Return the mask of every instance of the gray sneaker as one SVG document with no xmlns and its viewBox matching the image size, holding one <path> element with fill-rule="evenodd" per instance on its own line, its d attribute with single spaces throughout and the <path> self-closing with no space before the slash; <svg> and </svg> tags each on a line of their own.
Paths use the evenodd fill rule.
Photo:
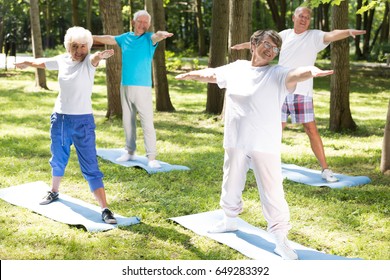
<svg viewBox="0 0 390 280">
<path fill-rule="evenodd" d="M 338 180 L 339 179 L 335 177 L 332 171 L 333 170 L 328 169 L 324 169 L 322 172 L 322 178 L 328 182 L 331 183 L 337 182 Z"/>
<path fill-rule="evenodd" d="M 59 195 L 59 193 L 57 192 L 48 191 L 48 192 L 41 202 L 38 204 L 42 205 L 46 205 L 58 199 Z"/>
</svg>

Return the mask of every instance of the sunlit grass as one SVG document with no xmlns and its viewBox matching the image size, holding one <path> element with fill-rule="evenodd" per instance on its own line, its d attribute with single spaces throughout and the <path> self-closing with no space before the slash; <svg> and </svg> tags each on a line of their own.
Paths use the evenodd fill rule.
<svg viewBox="0 0 390 280">
<path fill-rule="evenodd" d="M 175 73 L 170 73 L 169 80 L 171 101 L 177 111 L 171 113 L 155 112 L 155 122 L 160 160 L 191 167 L 190 171 L 179 171 L 149 175 L 141 169 L 127 168 L 112 164 L 99 158 L 100 167 L 103 172 L 108 201 L 114 212 L 126 216 L 139 216 L 143 220 L 141 224 L 101 233 L 90 233 L 81 228 L 62 224 L 0 200 L 0 259 L 247 259 L 236 251 L 204 237 L 199 236 L 170 221 L 168 218 L 218 209 L 222 175 L 223 153 L 223 124 L 220 118 L 204 113 L 206 102 L 206 85 L 195 82 L 174 80 Z M 290 205 L 292 228 L 289 238 L 304 245 L 324 252 L 348 257 L 375 260 L 390 259 L 390 209 L 390 178 L 382 175 L 379 170 L 384 128 L 390 91 L 390 80 L 366 70 L 351 75 L 350 108 L 358 129 L 354 132 L 333 133 L 329 131 L 329 78 L 316 79 L 315 109 L 318 126 L 324 145 L 329 164 L 335 172 L 353 175 L 366 175 L 372 179 L 372 183 L 364 186 L 334 190 L 307 186 L 287 181 L 284 182 L 286 197 Z M 51 179 L 48 161 L 50 157 L 49 120 L 57 94 L 56 73 L 47 71 L 49 90 L 36 91 L 33 70 L 0 72 L 0 188 L 36 181 L 43 181 L 49 184 Z M 125 146 L 121 119 L 105 119 L 107 104 L 104 67 L 98 69 L 94 90 L 93 102 L 96 125 L 97 146 L 101 148 L 119 148 Z M 308 139 L 301 126 L 290 124 L 283 134 L 282 161 L 310 168 L 319 169 L 317 161 L 312 153 Z M 80 172 L 76 154 L 73 150 L 60 191 L 93 204 L 97 204 Z M 246 189 L 244 193 L 245 209 L 241 217 L 252 224 L 265 229 L 267 225 L 263 216 L 253 173 L 249 171 Z M 138 126 L 138 154 L 144 155 L 143 135 L 142 129 Z"/>
</svg>

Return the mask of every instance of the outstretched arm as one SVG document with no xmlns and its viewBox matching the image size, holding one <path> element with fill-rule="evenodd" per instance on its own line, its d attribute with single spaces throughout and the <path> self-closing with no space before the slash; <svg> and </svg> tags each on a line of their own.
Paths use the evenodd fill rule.
<svg viewBox="0 0 390 280">
<path fill-rule="evenodd" d="M 21 62 L 15 63 L 14 62 L 15 67 L 19 68 L 20 69 L 24 69 L 28 67 L 33 67 L 43 69 L 47 68 L 46 67 L 44 61 L 45 60 L 41 58 L 39 59 L 29 60 Z"/>
<path fill-rule="evenodd" d="M 97 67 L 100 61 L 104 59 L 106 59 L 114 55 L 114 50 L 112 49 L 108 49 L 110 50 L 99 51 L 91 55 L 90 59 L 93 66 Z"/>
<path fill-rule="evenodd" d="M 115 36 L 109 35 L 93 35 L 93 40 L 96 45 L 96 43 L 98 44 L 113 45 L 117 45 L 117 43 L 115 39 Z"/>
<path fill-rule="evenodd" d="M 361 35 L 366 33 L 366 30 L 365 30 L 346 29 L 342 30 L 335 30 L 328 32 L 325 33 L 324 38 L 324 43 L 328 43 L 336 41 L 347 38 L 347 37 L 352 36 L 354 39 L 355 37 L 356 36 Z"/>
<path fill-rule="evenodd" d="M 291 92 L 294 90 L 298 82 L 301 82 L 310 79 L 310 78 L 327 76 L 333 74 L 334 70 L 322 70 L 315 66 L 306 66 L 304 67 L 299 67 L 291 70 L 288 74 L 286 78 L 286 88 Z"/>
<path fill-rule="evenodd" d="M 250 42 L 244 42 L 246 43 L 237 44 L 232 46 L 231 49 L 236 50 L 250 49 Z"/>
<path fill-rule="evenodd" d="M 151 37 L 153 44 L 154 45 L 159 42 L 165 39 L 174 35 L 173 33 L 170 33 L 166 31 L 156 31 L 158 32 L 154 33 Z"/>
<path fill-rule="evenodd" d="M 175 78 L 179 80 L 193 80 L 210 83 L 214 83 L 218 82 L 216 80 L 215 69 L 213 68 L 207 68 L 200 70 L 192 71 L 185 73 L 177 75 Z"/>
</svg>

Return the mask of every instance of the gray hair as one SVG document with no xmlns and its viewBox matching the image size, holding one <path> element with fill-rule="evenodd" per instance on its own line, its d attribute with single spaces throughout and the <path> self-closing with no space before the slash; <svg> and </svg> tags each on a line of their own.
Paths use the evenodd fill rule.
<svg viewBox="0 0 390 280">
<path fill-rule="evenodd" d="M 294 12 L 295 17 L 296 16 L 298 15 L 300 11 L 305 10 L 309 12 L 310 16 L 312 15 L 312 10 L 310 8 L 302 6 L 298 7 L 297 7 Z"/>
<path fill-rule="evenodd" d="M 280 50 L 282 44 L 282 40 L 280 36 L 277 31 L 271 30 L 259 30 L 255 32 L 254 32 L 251 37 L 250 39 L 251 45 L 257 46 L 263 41 L 265 37 L 269 37 L 277 46 Z"/>
<path fill-rule="evenodd" d="M 140 10 L 136 12 L 133 17 L 133 20 L 136 21 L 138 17 L 143 16 L 147 16 L 149 20 L 149 24 L 151 21 L 151 15 L 145 10 Z"/>
<path fill-rule="evenodd" d="M 90 31 L 82 27 L 75 26 L 68 29 L 65 35 L 64 40 L 64 45 L 68 53 L 69 51 L 70 53 L 70 47 L 73 42 L 81 43 L 83 44 L 87 44 L 89 50 L 91 49 L 93 42 L 93 40 L 92 35 Z"/>
</svg>

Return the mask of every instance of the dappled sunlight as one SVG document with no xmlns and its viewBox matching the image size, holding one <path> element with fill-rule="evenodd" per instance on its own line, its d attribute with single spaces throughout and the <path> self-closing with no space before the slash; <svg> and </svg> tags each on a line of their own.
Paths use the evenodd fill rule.
<svg viewBox="0 0 390 280">
<path fill-rule="evenodd" d="M 10 136 L 14 138 L 18 138 L 18 137 L 22 138 L 26 138 L 39 136 L 43 136 L 47 138 L 48 138 L 48 131 L 44 131 L 40 129 L 38 129 L 34 127 L 27 127 L 19 126 L 15 128 L 15 125 L 11 125 L 4 124 L 0 125 L 0 137 L 3 137 Z"/>
<path fill-rule="evenodd" d="M 108 201 L 114 212 L 121 215 L 135 215 L 142 218 L 141 224 L 99 234 L 100 238 L 79 228 L 55 222 L 0 201 L 0 206 L 4 208 L 10 218 L 3 221 L 1 232 L 5 238 L 3 252 L 9 258 L 42 258 L 51 259 L 76 258 L 83 259 L 89 257 L 91 251 L 99 254 L 97 258 L 140 259 L 153 257 L 163 259 L 243 259 L 242 255 L 206 238 L 198 236 L 172 222 L 167 218 L 198 213 L 218 209 L 223 174 L 224 150 L 222 146 L 224 126 L 221 116 L 205 114 L 207 98 L 206 83 L 176 81 L 170 73 L 169 78 L 170 97 L 176 112 L 154 112 L 154 120 L 157 137 L 158 159 L 169 163 L 188 166 L 191 170 L 159 173 L 151 175 L 139 168 L 127 168 L 98 158 L 99 166 L 104 174 L 104 180 Z M 367 259 L 388 258 L 388 252 L 381 251 L 388 243 L 388 207 L 390 178 L 383 176 L 379 170 L 385 120 L 389 95 L 384 86 L 373 86 L 371 92 L 365 92 L 364 86 L 354 89 L 350 96 L 352 115 L 358 126 L 358 130 L 336 133 L 329 131 L 329 108 L 330 96 L 328 80 L 322 78 L 314 96 L 316 119 L 329 164 L 335 172 L 351 175 L 366 175 L 372 179 L 372 183 L 362 186 L 338 190 L 307 186 L 286 180 L 283 183 L 287 200 L 290 206 L 293 228 L 290 233 L 291 239 L 302 244 L 325 252 L 351 257 L 361 257 Z M 50 117 L 57 94 L 54 74 L 50 74 L 50 91 L 34 91 L 33 72 L 20 71 L 0 86 L 0 107 L 1 111 L 0 136 L 0 184 L 1 188 L 33 181 L 44 181 L 50 184 Z M 105 71 L 99 68 L 92 98 L 96 125 L 96 144 L 98 148 L 125 148 L 125 139 L 121 118 L 106 119 L 107 89 L 105 83 Z M 283 132 L 282 149 L 282 161 L 318 170 L 320 167 L 310 147 L 310 142 L 301 125 L 289 124 Z M 93 204 L 97 204 L 81 173 L 75 149 L 72 147 L 71 155 L 61 187 L 62 192 Z M 254 225 L 265 229 L 267 224 L 262 215 L 261 204 L 253 172 L 249 170 L 244 194 L 244 211 L 241 217 Z M 144 155 L 143 131 L 137 119 L 137 155 Z M 365 78 L 363 82 L 376 83 Z M 138 244 L 143 244 L 141 253 Z"/>
</svg>

